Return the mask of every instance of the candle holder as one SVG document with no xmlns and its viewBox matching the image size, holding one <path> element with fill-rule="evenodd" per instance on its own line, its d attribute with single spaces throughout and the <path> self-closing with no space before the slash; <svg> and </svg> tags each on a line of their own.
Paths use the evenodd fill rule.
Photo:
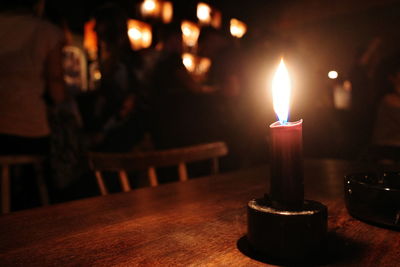
<svg viewBox="0 0 400 267">
<path fill-rule="evenodd" d="M 249 202 L 247 207 L 248 223 L 248 227 L 247 238 L 252 249 L 264 255 L 269 258 L 281 260 L 289 262 L 302 261 L 310 257 L 315 256 L 323 249 L 327 231 L 327 207 L 318 202 L 310 200 L 305 200 L 302 209 L 296 210 L 284 210 L 273 207 L 272 202 L 266 194 L 265 197 L 260 199 L 254 199 Z"/>
<path fill-rule="evenodd" d="M 264 198 L 251 200 L 248 204 L 247 210 L 248 218 L 248 231 L 247 236 L 249 243 L 254 250 L 270 258 L 291 262 L 303 261 L 310 257 L 316 256 L 321 250 L 326 239 L 327 227 L 327 207 L 318 202 L 304 199 L 303 165 L 302 152 L 302 120 L 283 124 L 277 122 L 270 125 L 271 135 L 271 167 L 270 194 L 265 194 Z"/>
<path fill-rule="evenodd" d="M 315 256 L 320 252 L 326 239 L 327 227 L 327 207 L 318 202 L 304 199 L 303 159 L 302 146 L 302 120 L 294 122 L 288 122 L 288 117 L 291 89 L 291 84 L 288 72 L 282 58 L 272 83 L 272 88 L 274 109 L 280 121 L 270 124 L 271 142 L 271 167 L 270 194 L 260 199 L 254 199 L 249 202 L 247 207 L 248 225 L 247 238 L 251 247 L 256 251 L 272 259 L 290 262 L 302 262 L 310 257 Z"/>
</svg>

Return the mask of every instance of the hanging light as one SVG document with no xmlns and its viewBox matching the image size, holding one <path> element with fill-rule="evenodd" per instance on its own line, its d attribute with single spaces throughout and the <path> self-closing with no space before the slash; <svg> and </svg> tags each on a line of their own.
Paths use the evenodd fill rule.
<svg viewBox="0 0 400 267">
<path fill-rule="evenodd" d="M 166 23 L 170 23 L 172 21 L 173 15 L 173 6 L 172 2 L 168 1 L 164 1 L 162 4 L 162 8 L 161 17 L 163 22 Z"/>
<path fill-rule="evenodd" d="M 183 64 L 188 71 L 192 73 L 195 71 L 195 56 L 192 54 L 188 53 L 184 53 L 182 56 L 182 60 Z"/>
<path fill-rule="evenodd" d="M 193 54 L 189 53 L 184 53 L 182 56 L 182 60 L 183 64 L 188 71 L 189 72 L 196 78 L 200 78 L 205 75 L 208 71 L 211 65 L 211 61 L 209 58 L 203 57 L 199 57 Z"/>
<path fill-rule="evenodd" d="M 190 21 L 184 20 L 181 24 L 182 36 L 184 44 L 190 47 L 194 47 L 197 43 L 198 38 L 200 33 L 200 27 L 196 24 L 195 23 Z"/>
<path fill-rule="evenodd" d="M 230 31 L 231 35 L 237 38 L 242 38 L 245 33 L 246 33 L 247 29 L 247 27 L 245 23 L 239 20 L 233 18 L 233 19 L 230 20 Z"/>
<path fill-rule="evenodd" d="M 338 72 L 333 70 L 328 72 L 328 77 L 331 79 L 336 79 L 338 76 Z"/>
<path fill-rule="evenodd" d="M 145 17 L 157 17 L 160 11 L 160 2 L 156 0 L 144 0 L 141 5 L 141 8 L 140 8 L 142 16 Z"/>
<path fill-rule="evenodd" d="M 200 23 L 206 25 L 210 24 L 211 22 L 211 13 L 212 9 L 211 8 L 208 4 L 201 2 L 200 1 L 197 5 L 197 17 Z"/>
<path fill-rule="evenodd" d="M 152 30 L 150 25 L 146 23 L 137 20 L 129 19 L 127 22 L 128 32 L 128 36 L 130 41 L 131 47 L 134 50 L 138 50 L 150 47 L 152 40 Z"/>
</svg>

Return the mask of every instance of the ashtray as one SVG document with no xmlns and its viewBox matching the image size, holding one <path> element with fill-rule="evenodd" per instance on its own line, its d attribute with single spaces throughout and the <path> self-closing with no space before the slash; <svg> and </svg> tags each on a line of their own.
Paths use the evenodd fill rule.
<svg viewBox="0 0 400 267">
<path fill-rule="evenodd" d="M 350 174 L 345 176 L 345 196 L 346 206 L 351 216 L 366 222 L 400 230 L 400 172 L 385 172 L 381 173 L 358 173 Z"/>
</svg>

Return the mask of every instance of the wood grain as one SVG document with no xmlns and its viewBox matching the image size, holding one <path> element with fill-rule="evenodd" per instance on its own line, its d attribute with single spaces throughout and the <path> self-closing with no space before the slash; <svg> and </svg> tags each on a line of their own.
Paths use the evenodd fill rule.
<svg viewBox="0 0 400 267">
<path fill-rule="evenodd" d="M 243 171 L 190 180 L 184 183 L 174 183 L 122 193 L 72 202 L 0 216 L 0 266 L 266 266 L 264 263 L 244 255 L 238 248 L 238 242 L 246 232 L 246 204 L 252 198 L 262 196 L 268 189 L 268 168 L 264 166 Z M 305 161 L 305 197 L 323 202 L 329 208 L 329 229 L 331 236 L 325 265 L 334 266 L 398 266 L 400 255 L 400 233 L 366 224 L 350 217 L 345 208 L 343 198 L 343 175 L 358 169 L 355 165 L 341 161 L 313 161 Z"/>
</svg>

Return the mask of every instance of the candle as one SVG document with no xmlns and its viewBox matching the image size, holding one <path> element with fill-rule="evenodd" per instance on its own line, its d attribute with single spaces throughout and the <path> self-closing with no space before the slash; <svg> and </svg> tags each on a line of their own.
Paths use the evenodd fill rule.
<svg viewBox="0 0 400 267">
<path fill-rule="evenodd" d="M 322 251 L 326 239 L 327 225 L 327 207 L 318 202 L 304 199 L 302 148 L 302 120 L 295 122 L 288 122 L 291 88 L 291 84 L 288 72 L 282 59 L 272 82 L 273 103 L 274 109 L 279 119 L 270 125 L 271 137 L 271 183 L 269 195 L 265 194 L 263 198 L 250 200 L 247 209 L 248 224 L 247 239 L 251 247 L 261 255 L 272 260 L 286 264 L 304 263 L 317 258 Z"/>
<path fill-rule="evenodd" d="M 302 208 L 304 200 L 303 169 L 302 154 L 302 120 L 295 122 L 287 122 L 288 118 L 291 89 L 291 84 L 288 72 L 282 59 L 277 70 L 272 83 L 273 107 L 280 121 L 270 124 L 271 142 L 271 170 L 270 197 L 273 207 L 286 210 L 298 210 Z"/>
</svg>

